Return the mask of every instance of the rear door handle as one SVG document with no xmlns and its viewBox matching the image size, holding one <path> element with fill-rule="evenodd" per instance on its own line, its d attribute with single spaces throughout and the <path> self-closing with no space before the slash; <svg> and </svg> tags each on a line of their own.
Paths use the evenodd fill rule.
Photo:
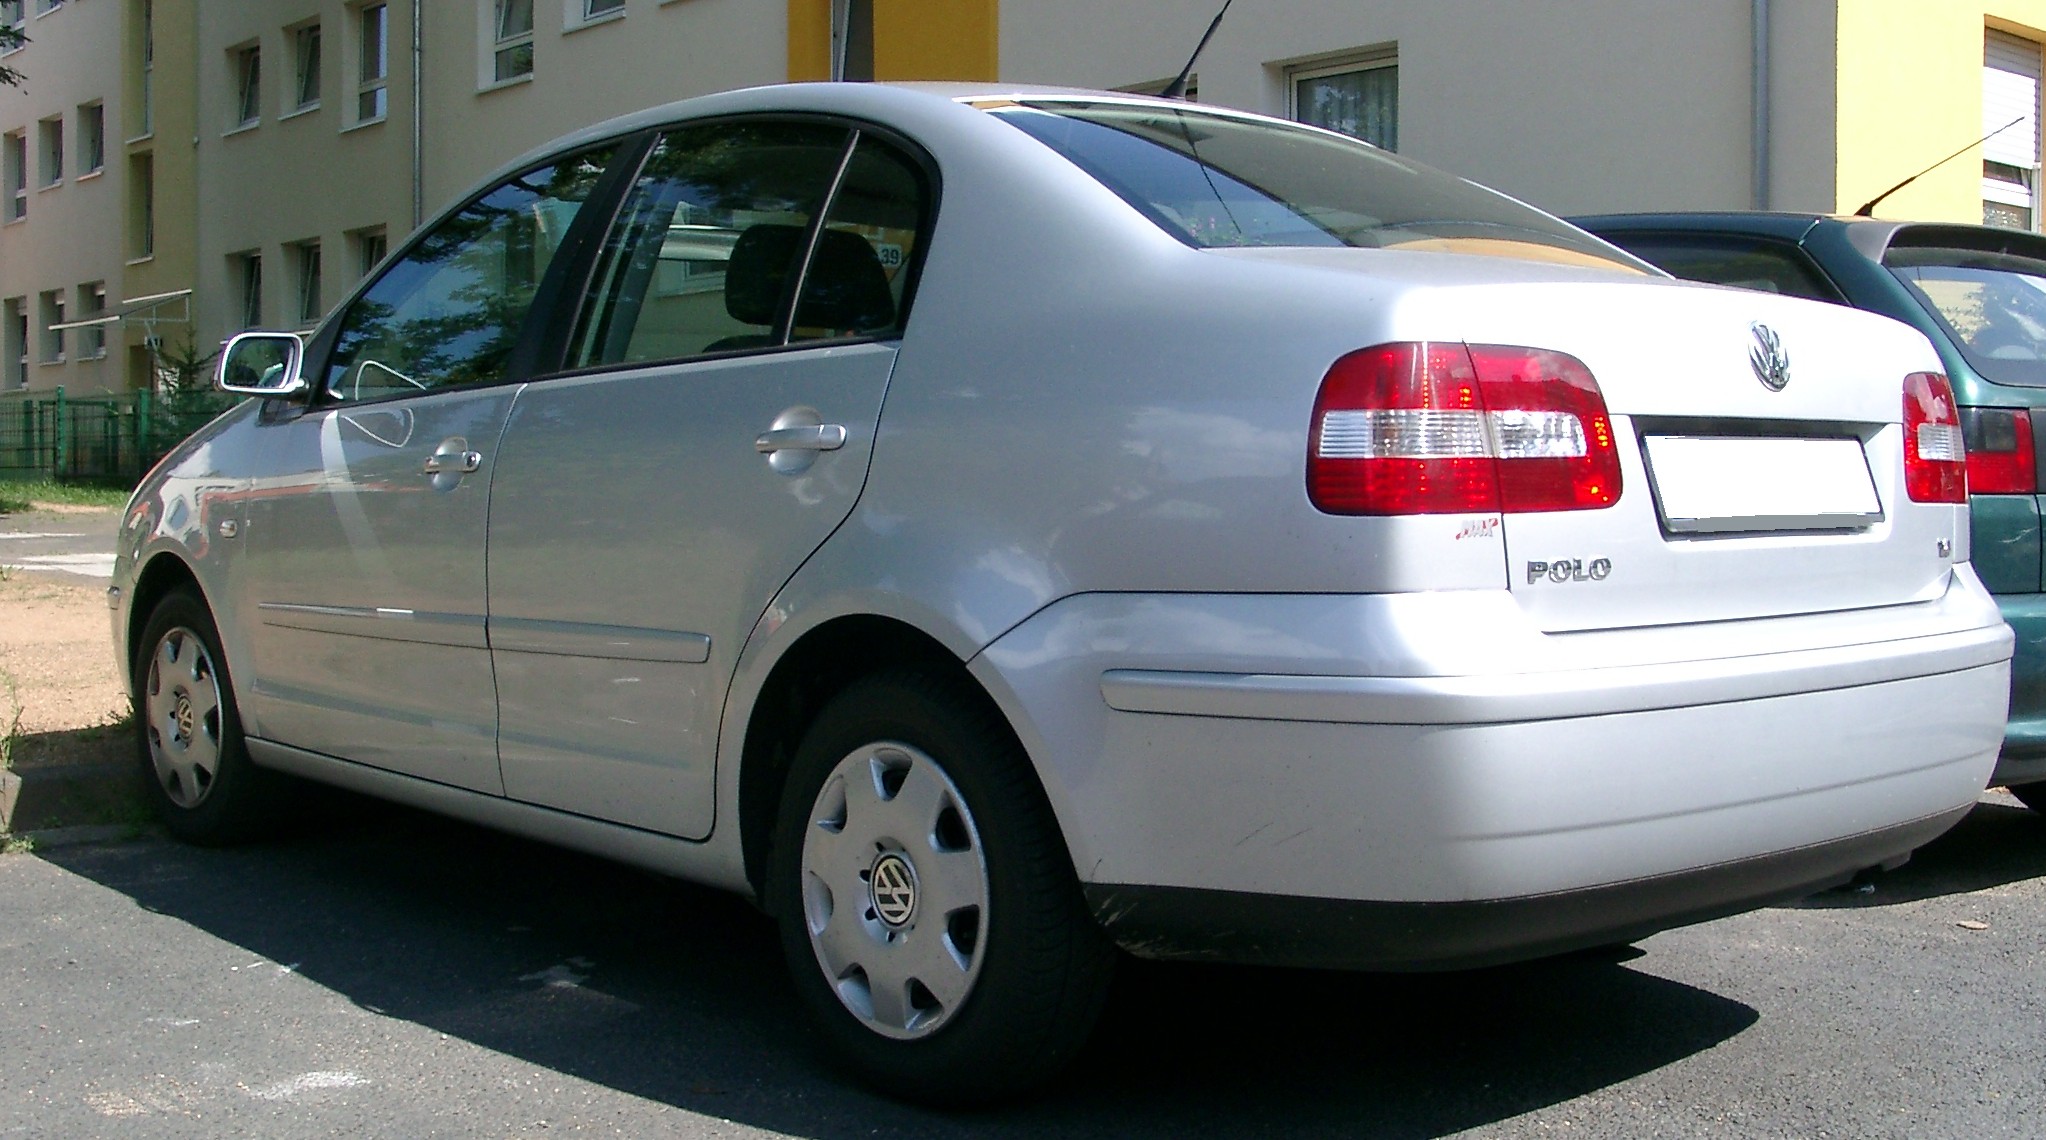
<svg viewBox="0 0 2046 1140">
<path fill-rule="evenodd" d="M 847 429 L 841 424 L 816 424 L 777 428 L 761 433 L 755 440 L 756 452 L 768 454 L 784 450 L 833 451 L 843 447 L 848 437 Z"/>
</svg>

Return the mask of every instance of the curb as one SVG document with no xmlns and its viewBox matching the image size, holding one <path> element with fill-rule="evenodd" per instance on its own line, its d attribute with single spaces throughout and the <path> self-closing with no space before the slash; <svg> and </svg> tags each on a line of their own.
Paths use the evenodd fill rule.
<svg viewBox="0 0 2046 1140">
<path fill-rule="evenodd" d="M 103 762 L 0 771 L 0 834 L 22 834 L 81 824 L 98 824 L 110 819 L 134 818 L 139 812 L 140 801 L 134 765 L 122 762 Z"/>
</svg>

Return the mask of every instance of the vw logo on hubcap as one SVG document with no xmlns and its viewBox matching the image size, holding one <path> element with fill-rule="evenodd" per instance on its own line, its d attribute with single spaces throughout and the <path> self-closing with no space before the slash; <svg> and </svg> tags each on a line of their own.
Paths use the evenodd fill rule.
<svg viewBox="0 0 2046 1140">
<path fill-rule="evenodd" d="M 917 897 L 917 881 L 912 865 L 899 854 L 887 853 L 876 861 L 870 872 L 869 886 L 875 913 L 883 923 L 893 928 L 905 926 L 915 912 Z"/>
</svg>

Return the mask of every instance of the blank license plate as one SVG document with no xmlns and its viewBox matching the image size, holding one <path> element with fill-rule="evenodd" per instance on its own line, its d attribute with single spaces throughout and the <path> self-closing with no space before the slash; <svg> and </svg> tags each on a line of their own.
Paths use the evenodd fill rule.
<svg viewBox="0 0 2046 1140">
<path fill-rule="evenodd" d="M 1827 439 L 1648 436 L 1645 445 L 1650 478 L 1664 527 L 1672 533 L 1716 533 L 1797 530 L 1858 529 L 1882 520 L 1882 510 L 1860 441 L 1853 439 Z"/>
</svg>

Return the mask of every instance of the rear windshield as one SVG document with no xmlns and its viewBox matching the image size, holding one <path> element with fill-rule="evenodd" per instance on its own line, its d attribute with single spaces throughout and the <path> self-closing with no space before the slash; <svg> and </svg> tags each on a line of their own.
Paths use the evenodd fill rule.
<svg viewBox="0 0 2046 1140">
<path fill-rule="evenodd" d="M 1893 248 L 1884 255 L 1884 264 L 1938 321 L 1971 367 L 1991 382 L 2046 388 L 2046 262 L 2007 253 L 1948 248 Z"/>
<path fill-rule="evenodd" d="M 1026 99 L 977 104 L 1056 150 L 1175 237 L 1197 248 L 1335 246 L 1432 250 L 1644 271 L 1639 263 L 1566 223 L 1484 188 L 1342 136 L 1305 127 L 1160 105 Z"/>
</svg>

